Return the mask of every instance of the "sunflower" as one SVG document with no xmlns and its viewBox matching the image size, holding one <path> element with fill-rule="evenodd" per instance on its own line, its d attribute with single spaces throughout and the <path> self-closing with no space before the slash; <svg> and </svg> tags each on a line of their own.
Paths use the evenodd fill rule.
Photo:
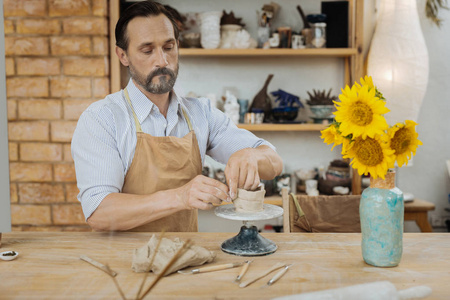
<svg viewBox="0 0 450 300">
<path fill-rule="evenodd" d="M 418 138 L 418 134 L 415 129 L 415 126 L 418 125 L 415 121 L 406 120 L 405 124 L 399 123 L 388 129 L 388 135 L 390 139 L 390 147 L 394 152 L 398 166 L 400 167 L 404 164 L 407 165 L 409 160 L 412 156 L 416 154 L 416 150 L 418 146 L 423 144 Z"/>
<path fill-rule="evenodd" d="M 357 169 L 360 175 L 369 173 L 375 179 L 379 177 L 384 179 L 388 169 L 393 167 L 395 161 L 394 150 L 390 149 L 388 144 L 385 140 L 386 135 L 383 137 L 377 134 L 374 138 L 368 137 L 365 139 L 361 137 L 356 138 L 352 144 L 352 146 L 347 148 L 347 153 L 342 157 L 352 159 L 351 163 L 352 167 Z"/>
<path fill-rule="evenodd" d="M 347 136 L 351 134 L 354 138 L 361 136 L 364 140 L 367 136 L 372 138 L 377 134 L 383 134 L 385 130 L 389 127 L 385 119 L 382 115 L 390 111 L 385 106 L 385 102 L 379 100 L 379 98 L 375 96 L 375 89 L 371 89 L 366 85 L 359 89 L 354 86 L 350 89 L 347 85 L 339 97 L 341 102 L 334 101 L 337 109 L 334 113 L 336 122 L 341 123 L 339 128 L 343 136 Z"/>
<path fill-rule="evenodd" d="M 331 150 L 332 151 L 336 145 L 337 146 L 343 144 L 344 144 L 342 153 L 350 141 L 350 138 L 344 137 L 341 134 L 339 130 L 339 124 L 335 123 L 334 123 L 325 129 L 321 131 L 321 137 L 327 145 L 334 143 Z"/>
<path fill-rule="evenodd" d="M 375 96 L 379 98 L 384 101 L 386 100 L 381 93 L 374 84 L 371 76 L 367 76 L 367 74 L 364 78 L 360 78 L 360 83 L 362 84 L 357 84 L 359 83 L 355 82 L 355 86 L 356 86 L 358 90 L 362 88 L 362 86 L 368 86 L 369 88 L 369 90 L 374 89 L 375 89 Z"/>
<path fill-rule="evenodd" d="M 364 78 L 360 78 L 360 83 L 362 84 L 358 84 L 356 81 L 355 84 L 358 88 L 359 89 L 363 86 L 368 86 L 370 89 L 375 88 L 372 78 L 372 77 L 366 75 Z"/>
</svg>

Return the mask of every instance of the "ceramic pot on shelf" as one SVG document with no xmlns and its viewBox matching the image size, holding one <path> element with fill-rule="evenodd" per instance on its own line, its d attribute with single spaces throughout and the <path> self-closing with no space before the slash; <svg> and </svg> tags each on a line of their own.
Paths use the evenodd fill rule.
<svg viewBox="0 0 450 300">
<path fill-rule="evenodd" d="M 401 259 L 403 246 L 402 242 L 404 218 L 404 210 L 403 195 L 402 191 L 395 186 L 395 172 L 387 172 L 385 179 L 379 178 L 375 179 L 371 178 L 370 187 L 365 189 L 361 195 L 360 206 L 360 215 L 362 238 L 362 255 L 366 263 L 378 267 L 393 267 L 398 265 Z"/>
</svg>

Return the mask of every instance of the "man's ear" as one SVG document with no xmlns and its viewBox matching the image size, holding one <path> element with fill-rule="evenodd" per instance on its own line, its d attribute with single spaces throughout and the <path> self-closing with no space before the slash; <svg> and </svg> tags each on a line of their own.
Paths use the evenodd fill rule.
<svg viewBox="0 0 450 300">
<path fill-rule="evenodd" d="M 126 51 L 121 48 L 117 46 L 116 46 L 115 50 L 116 54 L 118 57 L 121 63 L 126 67 L 130 66 L 129 65 L 129 62 L 128 57 L 126 53 Z"/>
</svg>

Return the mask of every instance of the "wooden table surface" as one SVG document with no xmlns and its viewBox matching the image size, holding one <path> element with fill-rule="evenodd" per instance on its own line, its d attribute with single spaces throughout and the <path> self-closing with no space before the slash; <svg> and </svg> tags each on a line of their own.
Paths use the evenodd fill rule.
<svg viewBox="0 0 450 300">
<path fill-rule="evenodd" d="M 276 243 L 279 248 L 275 253 L 267 256 L 247 258 L 227 254 L 220 251 L 220 244 L 237 233 L 165 233 L 168 238 L 180 237 L 183 241 L 190 237 L 196 244 L 216 252 L 217 256 L 213 264 L 238 262 L 250 259 L 254 260 L 243 280 L 247 279 L 262 272 L 278 262 L 294 264 L 280 280 L 270 287 L 261 288 L 273 275 L 274 273 L 243 289 L 233 282 L 239 272 L 240 268 L 193 275 L 173 274 L 163 278 L 145 299 L 269 299 L 276 296 L 294 294 L 384 280 L 391 281 L 399 290 L 419 285 L 427 285 L 434 291 L 428 299 L 450 299 L 450 233 L 405 233 L 402 261 L 398 267 L 390 268 L 378 268 L 365 264 L 362 258 L 360 245 L 362 236 L 357 233 L 341 234 L 313 233 L 268 233 L 263 235 Z M 11 261 L 0 261 L 0 299 L 120 299 L 113 282 L 105 273 L 80 259 L 81 254 L 108 265 L 118 273 L 117 279 L 128 299 L 134 298 L 143 277 L 142 273 L 134 273 L 131 268 L 133 250 L 146 244 L 152 233 L 118 233 L 112 234 L 92 232 L 85 233 L 77 232 L 56 233 L 32 232 L 3 233 L 2 247 L 0 251 L 14 250 L 20 253 L 18 259 Z M 156 276 L 152 272 L 146 281 L 151 282 Z"/>
</svg>

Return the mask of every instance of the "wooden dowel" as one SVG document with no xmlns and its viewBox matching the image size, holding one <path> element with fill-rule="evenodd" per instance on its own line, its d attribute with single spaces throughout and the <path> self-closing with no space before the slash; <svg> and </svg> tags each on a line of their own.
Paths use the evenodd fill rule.
<svg viewBox="0 0 450 300">
<path fill-rule="evenodd" d="M 123 300 L 127 300 L 124 293 L 123 292 L 118 283 L 115 277 L 116 276 L 112 276 L 111 272 L 113 272 L 109 267 L 107 264 L 105 267 L 108 272 L 108 276 L 109 274 L 113 280 L 113 281 Z"/>
<path fill-rule="evenodd" d="M 118 274 L 109 268 L 108 268 L 104 265 L 101 263 L 94 260 L 90 258 L 85 255 L 81 255 L 80 258 L 82 260 L 92 265 L 105 272 L 113 277 L 114 277 Z"/>
<path fill-rule="evenodd" d="M 177 252 L 163 270 L 154 281 L 147 289 L 139 299 L 143 299 L 151 290 L 166 273 L 179 258 L 192 246 L 192 242 L 189 238 Z"/>
<path fill-rule="evenodd" d="M 163 236 L 165 232 L 165 229 L 163 229 L 160 234 L 158 242 L 153 254 L 149 266 L 150 264 L 150 268 L 153 264 L 153 262 L 159 249 Z M 139 294 L 140 295 L 146 280 L 148 276 L 149 272 L 146 272 L 144 276 L 143 280 L 138 291 L 136 295 L 136 299 L 138 299 L 140 298 Z"/>
</svg>

